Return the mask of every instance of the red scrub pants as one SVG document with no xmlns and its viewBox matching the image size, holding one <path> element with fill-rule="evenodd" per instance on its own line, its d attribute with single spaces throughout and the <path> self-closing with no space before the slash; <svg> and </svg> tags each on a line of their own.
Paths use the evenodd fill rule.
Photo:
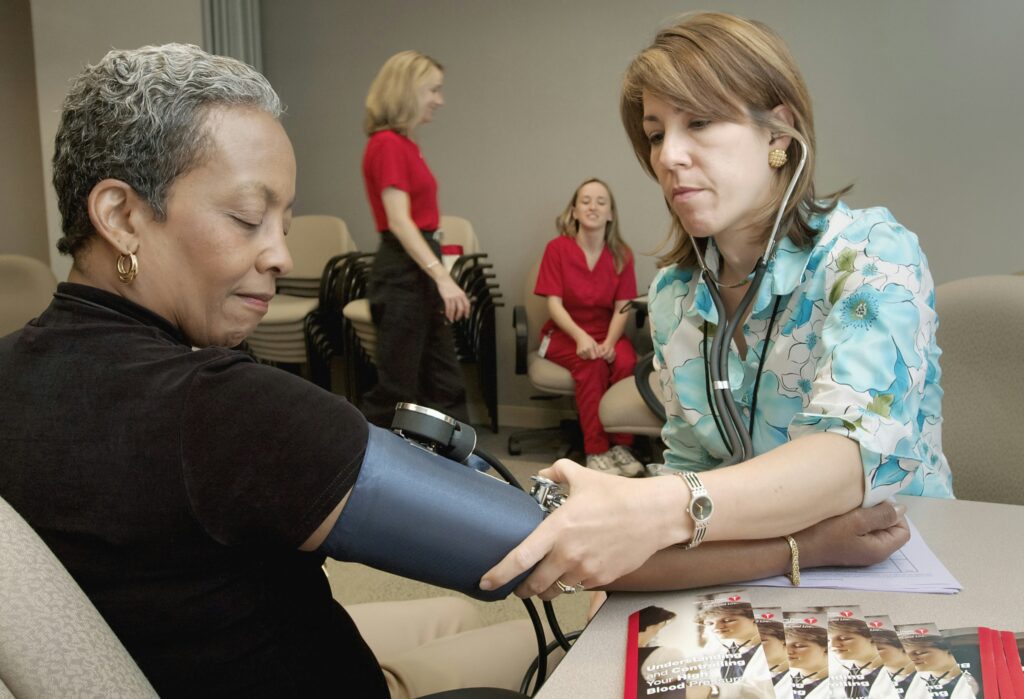
<svg viewBox="0 0 1024 699">
<path fill-rule="evenodd" d="M 631 375 L 637 360 L 636 354 L 629 340 L 622 336 L 615 345 L 616 359 L 610 364 L 603 359 L 587 360 L 579 358 L 576 354 L 576 342 L 566 333 L 557 328 L 553 330 L 545 358 L 569 369 L 575 382 L 575 394 L 584 441 L 584 450 L 587 455 L 605 453 L 614 444 L 629 446 L 633 444 L 633 434 L 607 434 L 599 419 L 599 403 L 604 394 L 612 384 Z M 599 343 L 603 339 L 595 338 Z"/>
</svg>

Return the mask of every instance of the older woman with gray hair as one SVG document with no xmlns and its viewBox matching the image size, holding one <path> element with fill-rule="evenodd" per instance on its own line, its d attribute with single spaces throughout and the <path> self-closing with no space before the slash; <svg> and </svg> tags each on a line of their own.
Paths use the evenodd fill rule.
<svg viewBox="0 0 1024 699">
<path fill-rule="evenodd" d="M 206 54 L 195 46 L 170 45 L 111 52 L 76 78 L 64 103 L 52 169 L 65 233 L 57 248 L 73 257 L 72 270 L 43 315 L 0 342 L 0 443 L 5 451 L 0 493 L 40 534 L 91 599 L 162 696 L 359 696 L 418 696 L 464 684 L 493 684 L 495 667 L 507 666 L 514 687 L 532 656 L 529 630 L 504 628 L 482 639 L 451 636 L 479 623 L 463 620 L 465 603 L 427 605 L 432 628 L 414 641 L 445 636 L 410 673 L 385 675 L 348 614 L 335 602 L 321 566 L 326 555 L 351 559 L 353 541 L 373 543 L 393 507 L 375 497 L 367 472 L 398 469 L 415 449 L 390 432 L 373 427 L 345 400 L 233 350 L 264 317 L 278 279 L 293 266 L 285 240 L 292 215 L 296 169 L 292 146 L 280 122 L 281 102 L 264 77 L 236 60 Z M 452 462 L 436 466 L 464 496 L 478 498 L 478 481 L 494 481 Z M 422 548 L 413 531 L 375 546 L 403 557 Z M 397 630 L 416 637 L 416 613 L 390 615 Z M 429 516 L 433 502 L 412 495 L 406 501 L 424 506 L 427 533 L 447 526 Z M 473 587 L 489 562 L 466 574 Z M 442 516 L 460 509 L 438 501 Z M 491 562 L 512 547 L 503 543 Z"/>
</svg>

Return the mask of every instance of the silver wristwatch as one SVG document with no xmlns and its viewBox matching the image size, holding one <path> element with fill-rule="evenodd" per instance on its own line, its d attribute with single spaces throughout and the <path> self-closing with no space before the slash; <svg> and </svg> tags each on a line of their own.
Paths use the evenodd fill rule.
<svg viewBox="0 0 1024 699">
<path fill-rule="evenodd" d="M 691 497 L 686 509 L 687 514 L 691 517 L 694 523 L 694 530 L 691 540 L 682 548 L 689 549 L 697 547 L 704 539 L 707 529 L 707 525 L 713 513 L 714 507 L 712 499 L 696 473 L 683 471 L 680 475 L 691 491 Z"/>
</svg>

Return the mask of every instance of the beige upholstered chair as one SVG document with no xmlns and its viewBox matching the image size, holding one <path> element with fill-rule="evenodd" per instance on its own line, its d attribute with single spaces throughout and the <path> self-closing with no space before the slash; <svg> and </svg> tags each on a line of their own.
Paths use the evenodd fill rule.
<svg viewBox="0 0 1024 699">
<path fill-rule="evenodd" d="M 0 337 L 19 329 L 42 312 L 49 304 L 58 283 L 49 266 L 34 258 L 17 255 L 0 255 Z"/>
<path fill-rule="evenodd" d="M 954 478 L 954 492 L 958 498 L 994 502 L 1024 504 L 1024 431 L 1021 427 L 1024 374 L 1015 352 L 1024 345 L 1024 276 L 1001 275 L 962 279 L 941 285 L 936 289 L 936 307 L 939 317 L 937 340 L 942 352 L 940 363 L 944 391 L 942 441 Z"/>
<path fill-rule="evenodd" d="M 440 242 L 442 246 L 449 245 L 459 245 L 463 248 L 462 255 L 470 255 L 480 252 L 479 240 L 470 222 L 466 219 L 458 216 L 445 215 L 441 217 L 440 225 L 441 237 Z"/>
<path fill-rule="evenodd" d="M 524 324 L 516 326 L 518 330 L 525 327 L 526 350 L 525 372 L 534 387 L 548 394 L 573 396 L 575 392 L 575 383 L 569 370 L 562 366 L 539 356 L 540 330 L 550 318 L 546 298 L 533 294 L 540 266 L 539 260 L 531 269 L 524 286 L 523 305 L 515 310 L 523 309 L 525 314 L 521 318 Z M 517 365 L 517 373 L 522 373 Z"/>
<path fill-rule="evenodd" d="M 633 434 L 659 438 L 665 420 L 653 411 L 639 391 L 637 380 L 646 381 L 650 389 L 650 395 L 656 397 L 660 395 L 661 389 L 658 373 L 651 370 L 650 362 L 640 361 L 638 365 L 639 380 L 636 376 L 624 379 L 611 386 L 602 398 L 599 408 L 599 416 L 602 424 L 607 432 Z"/>
<path fill-rule="evenodd" d="M 287 240 L 294 266 L 290 274 L 278 280 L 277 294 L 271 301 L 267 314 L 248 340 L 249 347 L 257 357 L 269 361 L 302 364 L 307 362 L 307 351 L 303 320 L 317 307 L 320 282 L 325 265 L 333 256 L 357 250 L 344 220 L 333 216 L 307 215 L 294 217 Z"/>
<path fill-rule="evenodd" d="M 531 385 L 542 394 L 531 397 L 537 400 L 550 400 L 575 395 L 575 382 L 569 370 L 549 360 L 539 356 L 540 330 L 550 317 L 546 298 L 533 294 L 541 263 L 539 259 L 531 268 L 524 282 L 522 304 L 513 309 L 513 322 L 516 339 L 516 359 L 515 374 L 526 375 Z M 547 428 L 521 430 L 509 435 L 507 449 L 512 456 L 522 453 L 524 443 L 557 440 L 561 441 L 563 456 L 582 449 L 582 437 L 577 420 L 562 420 L 558 426 Z"/>
<path fill-rule="evenodd" d="M 13 695 L 19 699 L 34 699 L 46 697 L 157 697 L 156 693 L 123 646 L 69 574 L 32 529 L 4 500 L 0 497 L 0 697 Z"/>
</svg>

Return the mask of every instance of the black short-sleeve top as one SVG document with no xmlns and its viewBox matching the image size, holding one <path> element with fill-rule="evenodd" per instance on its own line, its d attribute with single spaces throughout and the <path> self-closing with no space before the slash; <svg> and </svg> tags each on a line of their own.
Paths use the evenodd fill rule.
<svg viewBox="0 0 1024 699">
<path fill-rule="evenodd" d="M 338 692 L 339 680 L 357 696 L 388 696 L 379 667 L 346 613 L 335 603 L 322 569 L 323 555 L 297 551 L 354 483 L 365 450 L 367 427 L 362 415 L 344 400 L 280 369 L 258 364 L 242 352 L 221 348 L 193 349 L 170 322 L 114 294 L 83 285 L 60 284 L 49 309 L 23 329 L 0 340 L 0 494 L 35 528 L 92 600 L 162 696 L 315 696 Z"/>
</svg>

